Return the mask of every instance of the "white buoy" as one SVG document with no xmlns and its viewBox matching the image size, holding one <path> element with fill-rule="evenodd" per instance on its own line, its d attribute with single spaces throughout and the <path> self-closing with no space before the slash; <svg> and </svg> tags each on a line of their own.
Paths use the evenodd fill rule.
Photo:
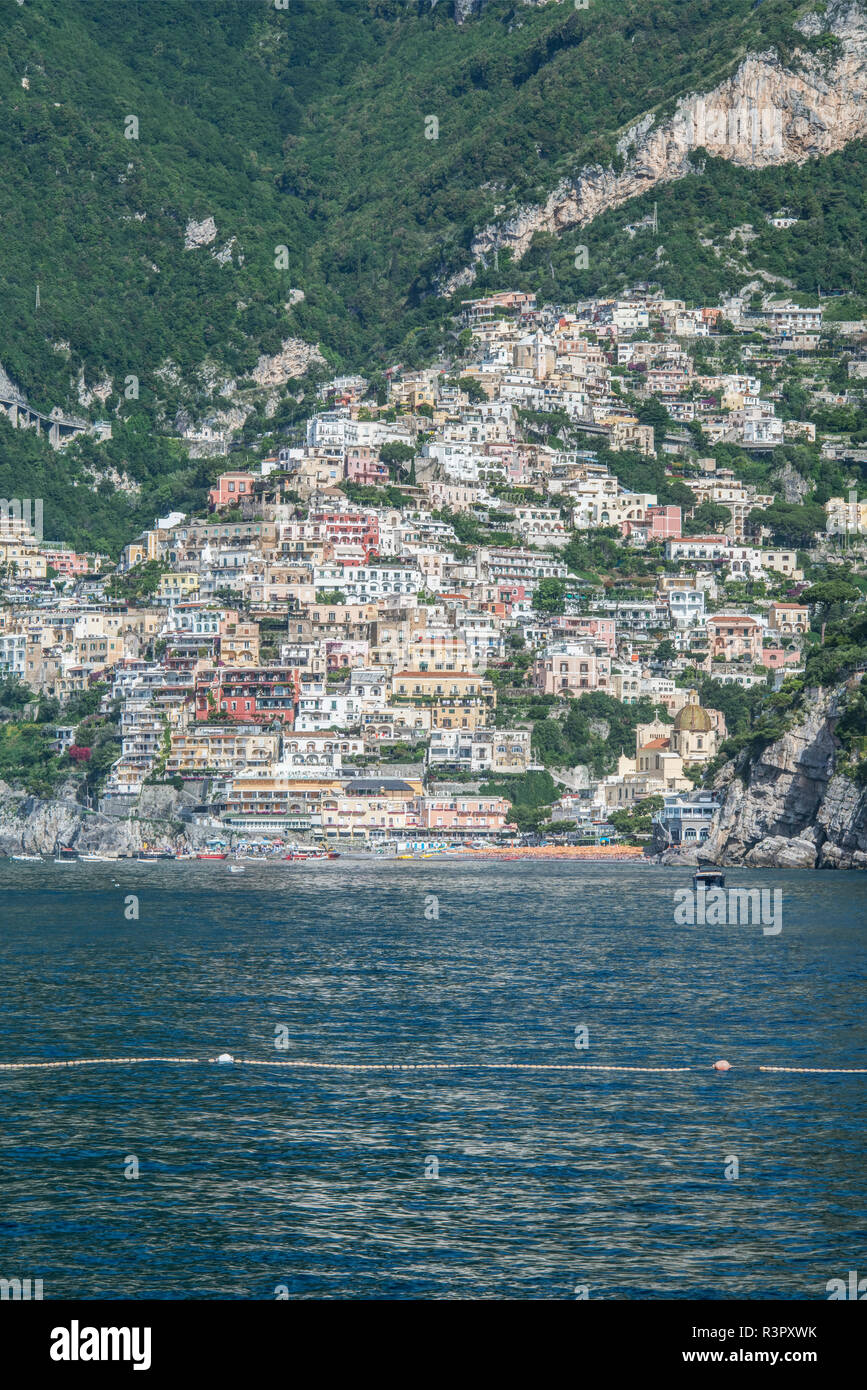
<svg viewBox="0 0 867 1390">
<path fill-rule="evenodd" d="M 729 1062 L 725 1060 L 718 1060 L 713 1065 L 713 1070 L 725 1072 L 731 1069 L 731 1066 Z"/>
<path fill-rule="evenodd" d="M 230 1064 L 234 1062 L 234 1059 L 232 1055 L 227 1053 L 223 1053 L 218 1056 L 216 1060 L 219 1064 Z"/>
</svg>

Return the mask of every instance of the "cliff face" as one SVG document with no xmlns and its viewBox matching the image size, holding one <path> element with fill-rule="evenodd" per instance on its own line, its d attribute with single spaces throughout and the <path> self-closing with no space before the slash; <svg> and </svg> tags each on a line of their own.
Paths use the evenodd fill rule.
<svg viewBox="0 0 867 1390">
<path fill-rule="evenodd" d="M 624 134 L 617 147 L 624 164 L 621 170 L 599 165 L 585 167 L 575 177 L 559 182 L 543 204 L 522 206 L 505 222 L 486 226 L 470 244 L 474 262 L 485 260 L 496 250 L 510 248 L 516 261 L 522 259 L 536 232 L 558 233 L 587 224 L 606 211 L 666 183 L 695 172 L 694 153 L 698 148 L 751 169 L 803 161 L 838 151 L 848 143 L 867 135 L 867 14 L 860 0 L 832 0 L 823 16 L 807 15 L 798 26 L 807 35 L 829 34 L 839 41 L 829 58 L 804 53 L 787 68 L 774 53 L 747 55 L 733 76 L 709 92 L 684 96 L 671 119 L 657 125 L 654 113 L 647 113 Z M 474 280 L 475 268 L 471 266 L 453 276 L 442 288 L 447 293 Z"/>
<path fill-rule="evenodd" d="M 454 0 L 454 17 L 457 23 L 461 24 L 466 20 L 480 15 L 490 0 Z M 520 0 L 525 5 L 539 7 L 551 3 L 565 3 L 565 0 Z M 431 0 L 431 9 L 436 5 L 437 0 Z"/>
<path fill-rule="evenodd" d="M 707 842 L 701 848 L 701 858 L 722 864 L 744 864 L 755 867 L 851 868 L 867 869 L 867 790 L 837 770 L 840 748 L 834 729 L 843 707 L 847 685 L 831 691 L 813 692 L 802 720 L 756 758 L 737 768 L 731 764 L 722 771 L 716 785 L 725 789 L 725 798 Z"/>
<path fill-rule="evenodd" d="M 211 835 L 220 832 L 220 825 L 206 816 L 194 816 L 193 811 L 198 799 L 189 792 L 162 786 L 144 787 L 133 818 L 121 818 L 85 810 L 71 795 L 58 794 L 54 799 L 40 799 L 0 783 L 0 856 L 23 852 L 50 855 L 60 845 L 85 853 L 109 853 L 134 854 L 147 846 L 184 847 L 200 845 Z"/>
</svg>

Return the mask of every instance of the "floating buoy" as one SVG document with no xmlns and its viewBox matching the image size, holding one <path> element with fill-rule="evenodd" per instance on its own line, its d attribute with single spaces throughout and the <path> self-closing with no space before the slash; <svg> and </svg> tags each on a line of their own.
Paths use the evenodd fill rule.
<svg viewBox="0 0 867 1390">
<path fill-rule="evenodd" d="M 718 1060 L 713 1065 L 713 1069 L 717 1071 L 727 1071 L 731 1069 L 731 1066 L 729 1062 L 725 1060 Z"/>
<path fill-rule="evenodd" d="M 232 1055 L 227 1053 L 222 1053 L 216 1059 L 216 1061 L 221 1064 L 230 1064 L 234 1062 L 234 1059 Z"/>
</svg>

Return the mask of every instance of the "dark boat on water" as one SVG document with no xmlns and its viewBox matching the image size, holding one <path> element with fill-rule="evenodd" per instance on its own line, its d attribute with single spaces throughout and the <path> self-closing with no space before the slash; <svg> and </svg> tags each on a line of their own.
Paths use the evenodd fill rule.
<svg viewBox="0 0 867 1390">
<path fill-rule="evenodd" d="M 721 888 L 725 886 L 725 876 L 721 869 L 715 868 L 698 868 L 693 876 L 693 887 L 696 889 L 700 887 L 706 888 Z"/>
</svg>

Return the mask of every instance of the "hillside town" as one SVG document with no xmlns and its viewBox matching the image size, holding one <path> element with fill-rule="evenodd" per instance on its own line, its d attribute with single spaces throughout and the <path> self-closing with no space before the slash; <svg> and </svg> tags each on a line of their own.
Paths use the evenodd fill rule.
<svg viewBox="0 0 867 1390">
<path fill-rule="evenodd" d="M 206 822 L 213 845 L 306 846 L 413 853 L 446 847 L 546 843 L 603 846 L 646 839 L 652 823 L 667 846 L 698 846 L 708 835 L 717 802 L 711 781 L 729 732 L 725 711 L 699 695 L 704 686 L 776 689 L 803 670 L 805 648 L 823 639 L 804 594 L 825 564 L 863 571 L 867 508 L 856 492 L 867 449 L 835 424 L 863 402 L 867 335 L 863 322 L 823 322 L 823 310 L 751 295 L 696 309 L 639 287 L 626 298 L 548 307 L 519 292 L 466 300 L 455 328 L 455 358 L 430 368 L 324 379 L 304 429 L 245 452 L 216 418 L 199 427 L 214 477 L 197 513 L 169 511 L 112 558 L 44 540 L 31 503 L 5 500 L 0 521 L 0 670 L 6 721 L 1 778 L 21 792 L 48 796 L 75 776 L 82 805 L 120 819 L 136 819 L 149 788 L 169 786 Z M 798 469 L 798 450 L 845 485 L 822 503 L 820 523 L 802 501 L 812 484 Z"/>
</svg>

